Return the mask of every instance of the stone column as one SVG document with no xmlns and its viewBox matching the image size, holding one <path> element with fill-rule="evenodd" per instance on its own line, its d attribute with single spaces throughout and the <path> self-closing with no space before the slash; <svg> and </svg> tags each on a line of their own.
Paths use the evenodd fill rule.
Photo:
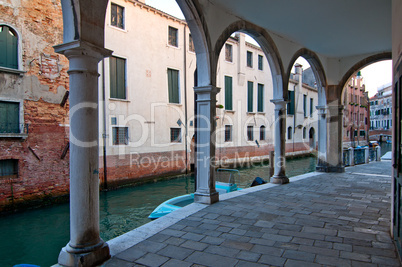
<svg viewBox="0 0 402 267">
<path fill-rule="evenodd" d="M 270 180 L 271 183 L 278 184 L 284 184 L 289 183 L 289 180 L 285 173 L 285 169 L 286 161 L 285 157 L 286 133 L 286 107 L 287 101 L 280 99 L 275 99 L 270 101 L 275 104 L 275 123 L 274 136 L 275 140 L 274 169 L 274 174 Z"/>
<path fill-rule="evenodd" d="M 326 172 L 327 168 L 327 161 L 326 157 L 327 149 L 327 129 L 326 106 L 317 106 L 318 116 L 318 146 L 317 159 L 317 163 L 316 170 L 322 172 Z"/>
<path fill-rule="evenodd" d="M 215 134 L 216 124 L 215 120 L 216 112 L 216 95 L 221 89 L 211 85 L 209 86 L 195 87 L 194 90 L 197 95 L 197 111 L 198 113 L 196 118 L 197 122 L 197 127 L 196 132 L 197 136 L 196 163 L 196 190 L 194 197 L 195 202 L 206 204 L 211 204 L 219 201 L 219 195 L 215 188 Z"/>
<path fill-rule="evenodd" d="M 343 105 L 327 105 L 327 112 L 328 116 L 327 121 L 327 133 L 328 131 L 327 138 L 327 172 L 344 172 L 342 148 L 342 127 Z"/>
<path fill-rule="evenodd" d="M 348 164 L 350 165 L 348 166 L 353 166 L 355 165 L 354 154 L 354 149 L 353 147 L 349 147 L 348 150 L 349 160 Z"/>
<path fill-rule="evenodd" d="M 58 261 L 61 266 L 93 266 L 98 265 L 110 258 L 109 247 L 100 237 L 99 222 L 99 183 L 98 164 L 99 160 L 98 145 L 98 138 L 99 134 L 98 123 L 98 64 L 101 59 L 111 54 L 111 51 L 80 41 L 69 42 L 55 47 L 56 52 L 64 54 L 69 60 L 70 93 L 69 97 L 70 107 L 70 242 L 61 250 Z"/>
</svg>

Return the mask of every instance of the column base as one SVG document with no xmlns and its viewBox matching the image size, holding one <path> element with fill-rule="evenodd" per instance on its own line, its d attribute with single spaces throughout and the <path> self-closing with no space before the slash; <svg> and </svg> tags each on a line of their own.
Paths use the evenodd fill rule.
<svg viewBox="0 0 402 267">
<path fill-rule="evenodd" d="M 74 266 L 85 267 L 96 266 L 101 264 L 110 259 L 110 252 L 108 244 L 104 242 L 98 247 L 88 252 L 88 248 L 84 250 L 80 254 L 79 250 L 71 248 L 69 244 L 65 247 L 63 247 L 59 255 L 58 264 L 62 266 Z"/>
<path fill-rule="evenodd" d="M 319 172 L 326 172 L 330 173 L 328 172 L 340 173 L 345 172 L 345 167 L 343 166 L 316 166 L 316 171 Z"/>
<path fill-rule="evenodd" d="M 209 205 L 215 203 L 219 201 L 219 194 L 218 192 L 210 193 L 201 193 L 195 192 L 194 195 L 194 202 L 198 203 L 205 204 Z"/>
<path fill-rule="evenodd" d="M 270 183 L 275 184 L 285 184 L 289 183 L 289 178 L 285 176 L 277 176 L 275 175 L 270 178 Z"/>
</svg>

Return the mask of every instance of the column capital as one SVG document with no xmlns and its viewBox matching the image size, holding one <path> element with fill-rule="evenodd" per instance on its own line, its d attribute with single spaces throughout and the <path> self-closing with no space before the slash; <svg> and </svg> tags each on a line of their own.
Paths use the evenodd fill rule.
<svg viewBox="0 0 402 267">
<path fill-rule="evenodd" d="M 57 45 L 53 47 L 56 53 L 59 53 L 65 55 L 68 59 L 70 55 L 71 56 L 75 56 L 79 55 L 93 57 L 98 59 L 99 60 L 112 55 L 113 51 L 110 50 L 103 47 L 101 47 L 97 46 L 85 41 L 80 40 L 76 40 L 74 41 Z"/>
<path fill-rule="evenodd" d="M 277 99 L 272 99 L 269 101 L 276 105 L 285 105 L 291 101 L 281 98 Z"/>
</svg>

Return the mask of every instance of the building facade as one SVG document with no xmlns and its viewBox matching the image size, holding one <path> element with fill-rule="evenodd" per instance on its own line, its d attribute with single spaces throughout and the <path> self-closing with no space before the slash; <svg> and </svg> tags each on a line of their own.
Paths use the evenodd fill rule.
<svg viewBox="0 0 402 267">
<path fill-rule="evenodd" d="M 366 93 L 363 78 L 359 71 L 355 76 L 351 78 L 344 88 L 343 93 L 343 98 L 342 98 L 344 106 L 343 115 L 343 147 L 352 147 L 368 145 L 368 136 L 370 124 L 369 125 L 370 120 L 368 96 L 368 91 Z"/>
<path fill-rule="evenodd" d="M 378 88 L 377 92 L 374 96 L 370 98 L 370 130 L 390 130 L 392 127 L 392 86 L 389 84 Z"/>
</svg>

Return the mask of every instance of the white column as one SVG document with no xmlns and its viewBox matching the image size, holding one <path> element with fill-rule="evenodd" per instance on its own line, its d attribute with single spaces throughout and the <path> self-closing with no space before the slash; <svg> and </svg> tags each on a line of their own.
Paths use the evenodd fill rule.
<svg viewBox="0 0 402 267">
<path fill-rule="evenodd" d="M 111 51 L 80 41 L 55 46 L 55 52 L 64 54 L 69 60 L 70 93 L 69 97 L 70 107 L 70 242 L 61 251 L 59 257 L 59 264 L 65 266 L 93 266 L 98 265 L 110 258 L 109 247 L 100 237 L 99 222 L 99 185 L 98 164 L 99 160 L 98 145 L 98 137 L 99 133 L 98 124 L 98 62 L 107 55 L 111 55 Z"/>
<path fill-rule="evenodd" d="M 365 147 L 365 163 L 369 163 L 369 147 L 367 147 L 369 146 Z"/>
<path fill-rule="evenodd" d="M 376 151 L 376 161 L 381 161 L 381 147 L 379 146 L 377 146 L 375 147 Z"/>
<path fill-rule="evenodd" d="M 354 149 L 353 147 L 349 147 L 348 149 L 349 159 L 349 166 L 353 166 L 355 165 L 354 156 Z"/>
<path fill-rule="evenodd" d="M 285 157 L 286 133 L 286 107 L 287 101 L 280 99 L 275 99 L 270 101 L 275 104 L 275 127 L 274 131 L 275 137 L 274 135 L 275 140 L 274 169 L 274 174 L 270 181 L 271 183 L 278 184 L 284 184 L 289 182 L 289 180 L 285 173 L 285 169 L 286 161 Z"/>
<path fill-rule="evenodd" d="M 215 122 L 216 110 L 216 94 L 221 90 L 215 86 L 209 85 L 211 86 L 195 87 L 194 90 L 197 95 L 197 118 L 196 116 L 197 124 L 196 134 L 197 136 L 196 171 L 197 187 L 194 196 L 195 202 L 206 204 L 211 204 L 219 201 L 219 195 L 215 188 L 215 132 L 216 126 Z"/>
<path fill-rule="evenodd" d="M 317 163 L 316 170 L 319 171 L 326 172 L 327 166 L 326 154 L 327 148 L 327 127 L 326 110 L 326 106 L 317 106 L 318 116 L 318 148 Z"/>
<path fill-rule="evenodd" d="M 327 133 L 328 131 L 327 138 L 327 151 L 326 149 L 327 157 L 327 172 L 344 172 L 342 149 L 342 123 L 343 105 L 327 105 Z"/>
</svg>

